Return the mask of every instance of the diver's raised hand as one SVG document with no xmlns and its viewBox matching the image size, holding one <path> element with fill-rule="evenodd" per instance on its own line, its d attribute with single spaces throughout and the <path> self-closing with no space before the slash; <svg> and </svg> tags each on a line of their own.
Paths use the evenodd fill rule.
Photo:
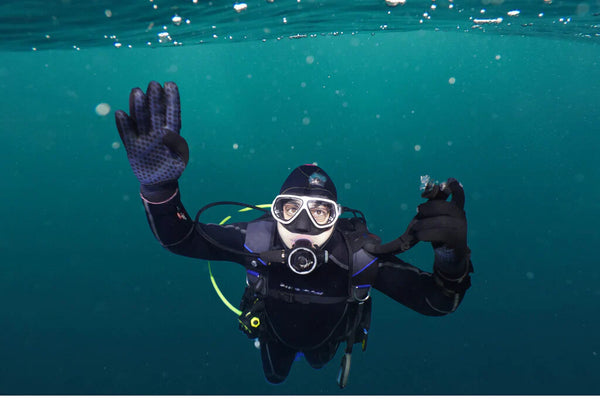
<svg viewBox="0 0 600 400">
<path fill-rule="evenodd" d="M 115 112 L 116 125 L 127 153 L 128 159 L 134 173 L 142 186 L 142 192 L 153 192 L 160 191 L 161 187 L 174 185 L 181 175 L 189 159 L 189 149 L 186 141 L 179 133 L 181 127 L 179 91 L 176 84 L 172 82 L 166 82 L 163 87 L 157 82 L 153 81 L 148 84 L 146 94 L 139 88 L 132 88 L 129 99 L 129 115 L 120 109 Z"/>
</svg>

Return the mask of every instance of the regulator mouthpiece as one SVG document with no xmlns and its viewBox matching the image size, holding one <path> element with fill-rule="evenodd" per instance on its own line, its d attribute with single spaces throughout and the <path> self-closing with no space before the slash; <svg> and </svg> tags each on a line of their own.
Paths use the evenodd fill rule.
<svg viewBox="0 0 600 400">
<path fill-rule="evenodd" d="M 323 262 L 327 262 L 327 251 L 323 253 L 322 257 L 318 257 L 316 250 L 310 241 L 305 239 L 300 239 L 294 243 L 294 245 L 287 258 L 287 264 L 292 271 L 298 274 L 303 275 L 311 273 L 317 266 L 319 262 L 319 258 L 324 258 Z"/>
</svg>

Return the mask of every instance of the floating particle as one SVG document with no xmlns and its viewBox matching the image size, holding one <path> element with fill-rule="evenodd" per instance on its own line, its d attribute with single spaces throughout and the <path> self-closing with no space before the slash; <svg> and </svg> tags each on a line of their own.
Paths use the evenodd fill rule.
<svg viewBox="0 0 600 400">
<path fill-rule="evenodd" d="M 120 148 L 121 144 L 119 142 L 115 141 L 116 142 L 113 142 L 111 146 L 112 146 L 112 148 L 116 150 Z"/>
<path fill-rule="evenodd" d="M 175 14 L 172 18 L 172 22 L 177 26 L 181 25 L 182 21 L 182 17 L 178 16 L 180 15 Z"/>
<path fill-rule="evenodd" d="M 309 125 L 311 121 L 310 118 L 311 117 L 304 117 L 302 120 L 303 125 Z"/>
<path fill-rule="evenodd" d="M 526 273 L 526 275 L 527 279 L 531 280 L 535 278 L 535 274 L 532 272 L 530 271 Z"/>
<path fill-rule="evenodd" d="M 314 63 L 314 56 L 310 55 L 306 57 L 306 60 L 305 58 L 307 64 L 309 64 L 309 65 Z"/>
<path fill-rule="evenodd" d="M 454 85 L 456 81 L 456 78 L 454 77 L 450 77 L 448 81 L 450 85 Z"/>
<path fill-rule="evenodd" d="M 495 57 L 496 60 L 500 60 L 501 59 L 501 55 L 499 54 L 498 53 Z"/>
<path fill-rule="evenodd" d="M 520 14 L 520 10 L 512 10 L 507 12 L 507 15 L 512 17 L 513 16 L 519 16 Z"/>
<path fill-rule="evenodd" d="M 414 146 L 414 150 L 417 152 L 421 151 L 421 145 L 418 144 Z"/>
<path fill-rule="evenodd" d="M 122 45 L 121 43 L 117 42 L 115 42 L 114 45 L 116 48 L 120 48 Z"/>
<path fill-rule="evenodd" d="M 232 147 L 233 147 L 234 150 L 237 150 L 239 147 L 238 143 L 234 143 Z"/>
<path fill-rule="evenodd" d="M 287 24 L 288 21 L 286 17 L 283 17 L 282 22 L 285 24 Z"/>
<path fill-rule="evenodd" d="M 112 17 L 112 11 L 110 9 L 106 9 L 104 12 L 105 16 L 108 18 Z"/>
<path fill-rule="evenodd" d="M 95 111 L 97 115 L 102 116 L 106 116 L 110 112 L 111 108 L 109 104 L 107 103 L 100 103 L 95 107 Z"/>
<path fill-rule="evenodd" d="M 345 189 L 347 190 L 351 189 L 351 183 L 345 183 L 344 186 Z"/>
<path fill-rule="evenodd" d="M 385 0 L 386 4 L 389 6 L 394 7 L 400 5 L 404 5 L 406 2 L 406 0 Z"/>
<path fill-rule="evenodd" d="M 233 7 L 236 12 L 241 12 L 247 9 L 247 7 L 248 7 L 246 3 L 235 3 Z"/>
<path fill-rule="evenodd" d="M 579 3 L 576 8 L 576 12 L 577 16 L 583 16 L 589 12 L 590 11 L 590 7 L 589 4 L 585 3 Z"/>
</svg>

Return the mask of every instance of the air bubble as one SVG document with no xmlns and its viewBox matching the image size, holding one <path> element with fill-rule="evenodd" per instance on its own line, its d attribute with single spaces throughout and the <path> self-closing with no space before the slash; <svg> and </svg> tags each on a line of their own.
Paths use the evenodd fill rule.
<svg viewBox="0 0 600 400">
<path fill-rule="evenodd" d="M 246 3 L 235 3 L 233 7 L 236 12 L 241 12 L 247 9 L 247 7 L 248 7 Z"/>
<path fill-rule="evenodd" d="M 385 1 L 388 6 L 395 7 L 399 5 L 404 5 L 406 2 L 406 0 L 385 0 Z"/>
</svg>

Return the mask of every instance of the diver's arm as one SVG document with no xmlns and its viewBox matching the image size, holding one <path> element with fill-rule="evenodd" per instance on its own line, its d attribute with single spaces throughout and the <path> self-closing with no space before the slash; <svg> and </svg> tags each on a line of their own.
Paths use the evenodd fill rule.
<svg viewBox="0 0 600 400">
<path fill-rule="evenodd" d="M 411 246 L 420 241 L 431 242 L 434 252 L 433 273 L 425 272 L 404 262 L 393 256 L 386 256 L 381 259 L 379 273 L 375 287 L 396 300 L 421 313 L 429 315 L 444 315 L 454 311 L 458 307 L 470 285 L 469 273 L 474 271 L 470 260 L 470 250 L 467 245 L 467 221 L 464 209 L 465 197 L 462 185 L 455 178 L 449 178 L 446 182 L 439 186 L 439 190 L 424 194 L 429 200 L 418 207 L 418 212 L 409 225 L 403 237 L 409 237 L 407 241 Z M 446 201 L 451 194 L 451 201 Z"/>
<path fill-rule="evenodd" d="M 190 257 L 214 260 L 226 260 L 242 263 L 241 257 L 224 250 L 208 242 L 199 232 L 199 228 L 203 229 L 211 238 L 224 246 L 242 252 L 245 239 L 245 231 L 246 223 L 227 225 L 199 224 L 195 225 L 181 202 L 178 184 L 175 184 L 165 188 L 161 193 L 156 192 L 148 193 L 142 186 L 141 195 L 150 228 L 162 246 L 174 253 Z"/>
<path fill-rule="evenodd" d="M 436 250 L 434 265 L 434 272 L 430 273 L 419 269 L 393 256 L 382 257 L 379 262 L 379 271 L 374 287 L 391 298 L 422 314 L 434 316 L 442 316 L 453 312 L 457 309 L 470 285 L 469 273 L 473 270 L 469 257 L 460 260 L 456 260 L 447 254 L 440 256 Z"/>
<path fill-rule="evenodd" d="M 180 99 L 177 85 L 172 82 L 166 82 L 163 87 L 157 82 L 151 81 L 145 94 L 140 88 L 132 88 L 129 99 L 129 115 L 120 109 L 115 112 L 115 118 L 118 131 L 127 153 L 128 160 L 141 188 L 141 195 L 152 231 L 163 246 L 176 253 L 197 258 L 230 260 L 238 262 L 240 258 L 211 244 L 199 234 L 198 230 L 181 203 L 178 185 L 178 180 L 189 161 L 189 150 L 186 140 L 181 136 Z M 206 225 L 209 236 L 218 242 L 236 250 L 241 250 L 244 242 L 241 229 L 230 226 L 220 226 Z"/>
</svg>

